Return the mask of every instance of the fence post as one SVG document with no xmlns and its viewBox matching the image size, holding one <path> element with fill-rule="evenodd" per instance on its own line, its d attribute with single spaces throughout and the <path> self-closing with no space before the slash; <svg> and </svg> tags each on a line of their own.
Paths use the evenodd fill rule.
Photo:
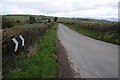
<svg viewBox="0 0 120 80">
<path fill-rule="evenodd" d="M 13 64 L 13 68 L 16 69 L 16 61 L 14 53 L 10 52 L 11 56 L 12 64 Z"/>
</svg>

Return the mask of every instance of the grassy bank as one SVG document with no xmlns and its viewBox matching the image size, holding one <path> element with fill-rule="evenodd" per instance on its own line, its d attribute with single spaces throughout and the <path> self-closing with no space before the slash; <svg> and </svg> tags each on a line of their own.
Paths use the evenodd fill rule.
<svg viewBox="0 0 120 80">
<path fill-rule="evenodd" d="M 118 33 L 114 32 L 102 32 L 91 30 L 83 29 L 79 27 L 74 26 L 71 24 L 67 24 L 65 23 L 63 24 L 67 26 L 73 30 L 78 32 L 82 34 L 93 38 L 107 42 L 115 44 L 120 45 L 120 38 Z"/>
<path fill-rule="evenodd" d="M 57 67 L 56 56 L 54 53 L 55 47 L 54 43 L 55 41 L 55 32 L 54 28 L 57 27 L 57 24 L 54 24 L 50 30 L 46 34 L 43 38 L 44 39 L 40 40 L 36 46 L 36 50 L 35 54 L 30 57 L 26 60 L 21 60 L 17 62 L 17 64 L 18 68 L 14 70 L 7 74 L 6 78 L 55 78 L 57 74 L 56 69 L 57 71 Z"/>
<path fill-rule="evenodd" d="M 27 24 L 23 25 L 18 25 L 14 27 L 30 27 L 37 26 L 35 27 L 40 26 L 43 24 Z"/>
</svg>

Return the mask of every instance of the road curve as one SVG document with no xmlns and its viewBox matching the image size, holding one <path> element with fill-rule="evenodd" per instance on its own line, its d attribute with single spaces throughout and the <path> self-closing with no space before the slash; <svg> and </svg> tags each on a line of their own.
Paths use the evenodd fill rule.
<svg viewBox="0 0 120 80">
<path fill-rule="evenodd" d="M 89 78 L 118 78 L 118 46 L 116 45 L 111 44 L 104 42 L 93 39 L 80 34 L 70 29 L 62 24 L 59 24 L 57 34 L 58 38 L 63 46 L 65 47 L 68 52 L 69 60 L 70 60 L 72 64 L 71 65 L 76 72 L 81 75 L 77 75 L 74 77 Z"/>
</svg>

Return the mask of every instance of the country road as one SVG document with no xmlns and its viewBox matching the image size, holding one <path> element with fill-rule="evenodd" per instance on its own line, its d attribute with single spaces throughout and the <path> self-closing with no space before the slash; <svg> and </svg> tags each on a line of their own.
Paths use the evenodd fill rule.
<svg viewBox="0 0 120 80">
<path fill-rule="evenodd" d="M 88 78 L 117 78 L 118 76 L 118 46 L 116 45 L 111 44 L 101 41 L 96 40 L 85 36 L 78 33 L 70 29 L 62 24 L 59 24 L 57 33 L 58 37 L 58 38 L 63 46 L 65 47 L 68 52 L 67 54 L 70 61 L 71 61 L 71 65 L 76 72 L 81 75 L 75 75 L 75 77 Z"/>
</svg>

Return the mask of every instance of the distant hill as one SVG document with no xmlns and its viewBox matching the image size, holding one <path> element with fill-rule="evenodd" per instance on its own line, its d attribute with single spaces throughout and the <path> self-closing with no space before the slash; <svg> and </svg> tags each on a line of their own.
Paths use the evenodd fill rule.
<svg viewBox="0 0 120 80">
<path fill-rule="evenodd" d="M 113 21 L 118 21 L 118 18 L 105 18 L 106 20 Z"/>
</svg>

